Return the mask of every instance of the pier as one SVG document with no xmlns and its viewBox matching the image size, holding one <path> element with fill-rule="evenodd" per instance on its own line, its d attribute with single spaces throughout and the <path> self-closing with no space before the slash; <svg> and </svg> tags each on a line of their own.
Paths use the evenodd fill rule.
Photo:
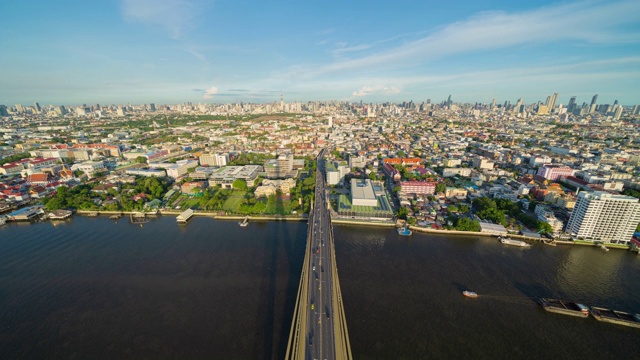
<svg viewBox="0 0 640 360">
<path fill-rule="evenodd" d="M 190 209 L 188 209 L 176 217 L 176 221 L 179 223 L 187 223 L 191 218 L 194 214 L 194 210 Z"/>
</svg>

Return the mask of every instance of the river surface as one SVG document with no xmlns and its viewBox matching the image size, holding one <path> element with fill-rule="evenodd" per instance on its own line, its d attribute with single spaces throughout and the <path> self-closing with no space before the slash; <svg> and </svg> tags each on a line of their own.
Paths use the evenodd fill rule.
<svg viewBox="0 0 640 360">
<path fill-rule="evenodd" d="M 302 222 L 253 223 L 241 229 L 236 222 L 194 217 L 187 225 L 176 225 L 174 217 L 161 217 L 142 226 L 130 224 L 127 219 L 77 217 L 62 223 L 9 224 L 0 228 L 0 359 L 280 359 L 284 357 L 304 253 L 307 224 Z M 612 250 L 606 253 L 596 248 L 535 245 L 529 249 L 507 247 L 490 238 L 462 237 L 417 234 L 402 238 L 392 229 L 334 226 L 339 275 L 354 359 L 539 359 L 546 358 L 579 359 L 633 358 L 638 355 L 640 329 L 549 313 L 537 306 L 532 298 L 549 297 L 578 300 L 586 304 L 640 313 L 640 258 L 625 251 Z M 476 299 L 465 299 L 460 293 L 467 288 L 481 295 Z"/>
</svg>

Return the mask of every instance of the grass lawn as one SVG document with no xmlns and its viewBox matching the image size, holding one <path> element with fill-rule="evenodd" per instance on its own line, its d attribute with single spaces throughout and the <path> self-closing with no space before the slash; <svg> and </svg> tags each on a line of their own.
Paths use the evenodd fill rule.
<svg viewBox="0 0 640 360">
<path fill-rule="evenodd" d="M 223 206 L 223 210 L 230 212 L 235 213 L 239 212 L 239 207 L 243 201 L 244 200 L 244 196 L 246 193 L 246 191 L 233 191 L 233 192 L 230 196 L 225 202 Z"/>
<path fill-rule="evenodd" d="M 199 209 L 199 206 L 200 198 L 196 197 L 190 197 L 184 196 L 185 199 L 181 204 L 182 209 L 192 208 L 193 209 Z"/>
<path fill-rule="evenodd" d="M 287 215 L 291 213 L 291 203 L 289 199 L 274 197 L 270 197 L 267 203 L 267 207 L 265 213 L 268 214 L 274 214 Z"/>
</svg>

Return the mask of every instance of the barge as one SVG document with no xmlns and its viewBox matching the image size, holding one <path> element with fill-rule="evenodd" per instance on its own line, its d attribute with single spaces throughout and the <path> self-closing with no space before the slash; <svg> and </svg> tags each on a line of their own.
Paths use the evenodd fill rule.
<svg viewBox="0 0 640 360">
<path fill-rule="evenodd" d="M 545 311 L 557 313 L 573 316 L 585 318 L 589 316 L 589 308 L 585 305 L 574 302 L 555 299 L 546 298 L 542 298 L 538 301 Z"/>
<path fill-rule="evenodd" d="M 598 307 L 591 307 L 591 312 L 594 318 L 599 321 L 607 322 L 622 325 L 633 327 L 640 328 L 640 315 Z"/>
</svg>

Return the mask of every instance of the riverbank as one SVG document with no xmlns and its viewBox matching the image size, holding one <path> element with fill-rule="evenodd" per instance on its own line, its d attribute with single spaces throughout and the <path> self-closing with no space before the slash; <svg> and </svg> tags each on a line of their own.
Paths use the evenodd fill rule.
<svg viewBox="0 0 640 360">
<path fill-rule="evenodd" d="M 258 216 L 248 216 L 249 220 L 260 221 L 306 221 L 309 219 L 305 216 L 294 216 L 272 215 L 260 215 Z M 215 212 L 194 211 L 193 216 L 206 217 L 222 220 L 244 220 L 248 215 L 221 215 Z M 138 214 L 141 212 L 135 211 L 95 211 L 79 210 L 75 213 L 79 215 L 88 216 L 115 215 L 125 215 Z M 161 210 L 156 214 L 166 216 L 174 215 L 177 216 L 183 212 L 172 210 Z"/>
<path fill-rule="evenodd" d="M 409 229 L 415 232 L 445 235 L 470 236 L 477 236 L 497 238 L 500 235 L 468 231 L 442 230 L 413 226 L 409 226 Z M 332 219 L 333 224 L 390 228 L 396 227 L 395 223 L 371 222 L 362 220 L 346 219 Z M 268 215 L 261 215 L 257 216 L 248 216 L 249 221 L 307 221 L 308 217 L 304 215 L 298 216 Z M 195 211 L 193 216 L 208 217 L 218 220 L 233 220 L 231 221 L 244 220 L 248 215 L 221 215 L 215 212 L 211 212 Z M 78 210 L 77 214 L 86 216 L 91 214 L 106 215 L 128 215 L 140 212 L 112 211 L 90 211 Z M 597 243 L 585 241 L 570 241 L 554 240 L 552 243 L 562 245 L 576 245 L 598 247 Z M 546 242 L 546 238 L 536 238 L 513 234 L 507 235 L 514 239 L 533 241 Z M 623 250 L 629 250 L 629 246 L 617 244 L 603 243 L 607 248 Z M 181 211 L 171 210 L 161 210 L 157 214 L 166 215 L 180 215 Z"/>
</svg>

